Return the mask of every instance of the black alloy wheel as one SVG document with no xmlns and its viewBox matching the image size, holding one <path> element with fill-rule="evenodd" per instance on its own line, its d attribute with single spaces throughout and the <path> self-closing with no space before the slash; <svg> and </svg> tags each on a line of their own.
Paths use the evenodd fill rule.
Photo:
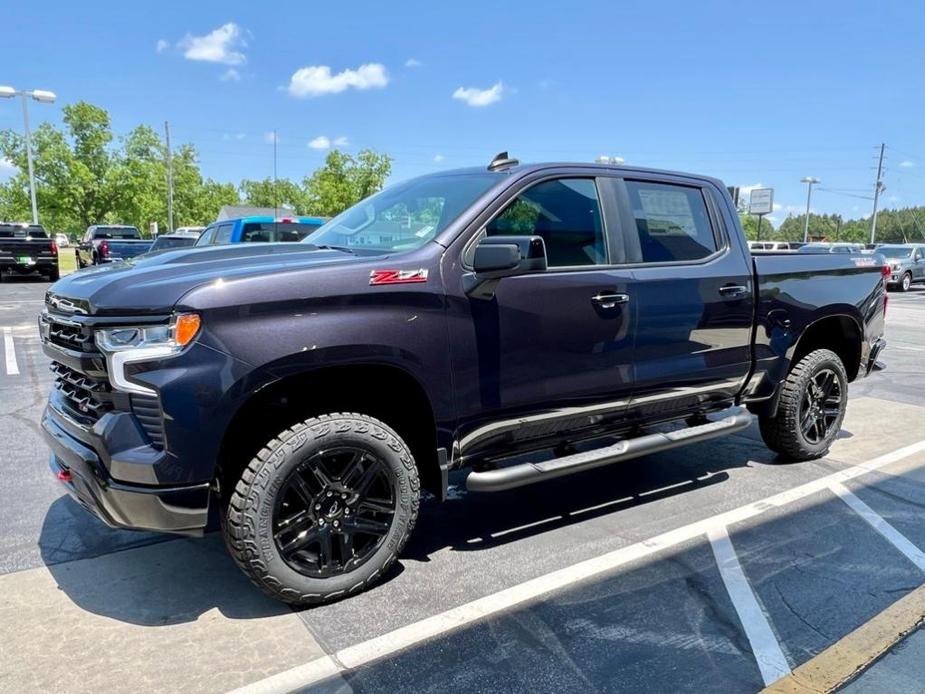
<svg viewBox="0 0 925 694">
<path fill-rule="evenodd" d="M 378 549 L 389 531 L 396 509 L 396 495 L 387 467 L 372 451 L 356 447 L 341 447 L 316 453 L 290 474 L 279 493 L 273 519 L 274 541 L 283 560 L 293 569 L 306 576 L 324 578 L 349 572 L 363 565 Z"/>
<path fill-rule="evenodd" d="M 817 372 L 808 380 L 800 410 L 800 426 L 804 436 L 809 443 L 818 444 L 826 440 L 832 433 L 833 428 L 839 423 L 841 411 L 841 388 L 838 376 L 832 369 L 826 368 Z"/>
</svg>

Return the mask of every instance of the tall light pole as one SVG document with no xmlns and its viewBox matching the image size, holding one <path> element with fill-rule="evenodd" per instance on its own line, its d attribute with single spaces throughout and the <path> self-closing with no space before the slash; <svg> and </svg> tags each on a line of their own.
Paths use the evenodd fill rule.
<svg viewBox="0 0 925 694">
<path fill-rule="evenodd" d="M 813 177 L 804 177 L 800 181 L 808 184 L 806 211 L 803 240 L 804 243 L 808 242 L 809 221 L 812 186 L 820 182 L 820 180 Z"/>
<path fill-rule="evenodd" d="M 53 92 L 45 90 L 26 90 L 18 91 L 8 86 L 0 86 L 0 98 L 12 98 L 19 95 L 22 99 L 22 106 L 28 171 L 33 224 L 38 224 L 38 212 L 36 198 L 36 190 L 33 166 L 32 147 L 27 105 L 29 97 L 39 102 L 46 103 L 53 103 L 57 97 Z"/>
</svg>

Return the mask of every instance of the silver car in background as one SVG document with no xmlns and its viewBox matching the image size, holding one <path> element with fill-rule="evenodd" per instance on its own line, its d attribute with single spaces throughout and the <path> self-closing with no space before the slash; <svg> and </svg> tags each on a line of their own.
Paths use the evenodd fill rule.
<svg viewBox="0 0 925 694">
<path fill-rule="evenodd" d="M 925 245 L 915 244 L 885 245 L 877 247 L 875 252 L 883 256 L 890 267 L 891 274 L 887 281 L 887 287 L 891 289 L 897 289 L 904 292 L 909 290 L 913 283 L 925 282 Z"/>
</svg>

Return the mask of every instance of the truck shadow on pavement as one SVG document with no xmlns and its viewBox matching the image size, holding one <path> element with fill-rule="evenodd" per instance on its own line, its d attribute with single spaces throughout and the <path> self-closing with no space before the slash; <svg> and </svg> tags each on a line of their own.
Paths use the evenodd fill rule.
<svg viewBox="0 0 925 694">
<path fill-rule="evenodd" d="M 242 574 L 228 554 L 219 533 L 212 533 L 203 538 L 184 538 L 110 529 L 82 509 L 65 495 L 52 504 L 45 518 L 39 542 L 42 558 L 60 589 L 82 610 L 124 622 L 142 626 L 166 626 L 196 621 L 212 610 L 218 610 L 226 619 L 247 620 L 291 613 L 288 607 L 265 596 Z M 62 549 L 63 536 L 69 531 L 78 537 L 71 540 L 71 550 Z"/>
</svg>

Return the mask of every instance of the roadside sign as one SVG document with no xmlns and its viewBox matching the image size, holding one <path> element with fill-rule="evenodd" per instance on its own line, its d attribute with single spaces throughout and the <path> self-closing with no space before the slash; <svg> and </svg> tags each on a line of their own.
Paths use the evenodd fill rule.
<svg viewBox="0 0 925 694">
<path fill-rule="evenodd" d="M 773 210 L 773 189 L 769 188 L 753 189 L 750 194 L 748 210 L 749 214 L 758 215 L 770 214 Z"/>
</svg>

